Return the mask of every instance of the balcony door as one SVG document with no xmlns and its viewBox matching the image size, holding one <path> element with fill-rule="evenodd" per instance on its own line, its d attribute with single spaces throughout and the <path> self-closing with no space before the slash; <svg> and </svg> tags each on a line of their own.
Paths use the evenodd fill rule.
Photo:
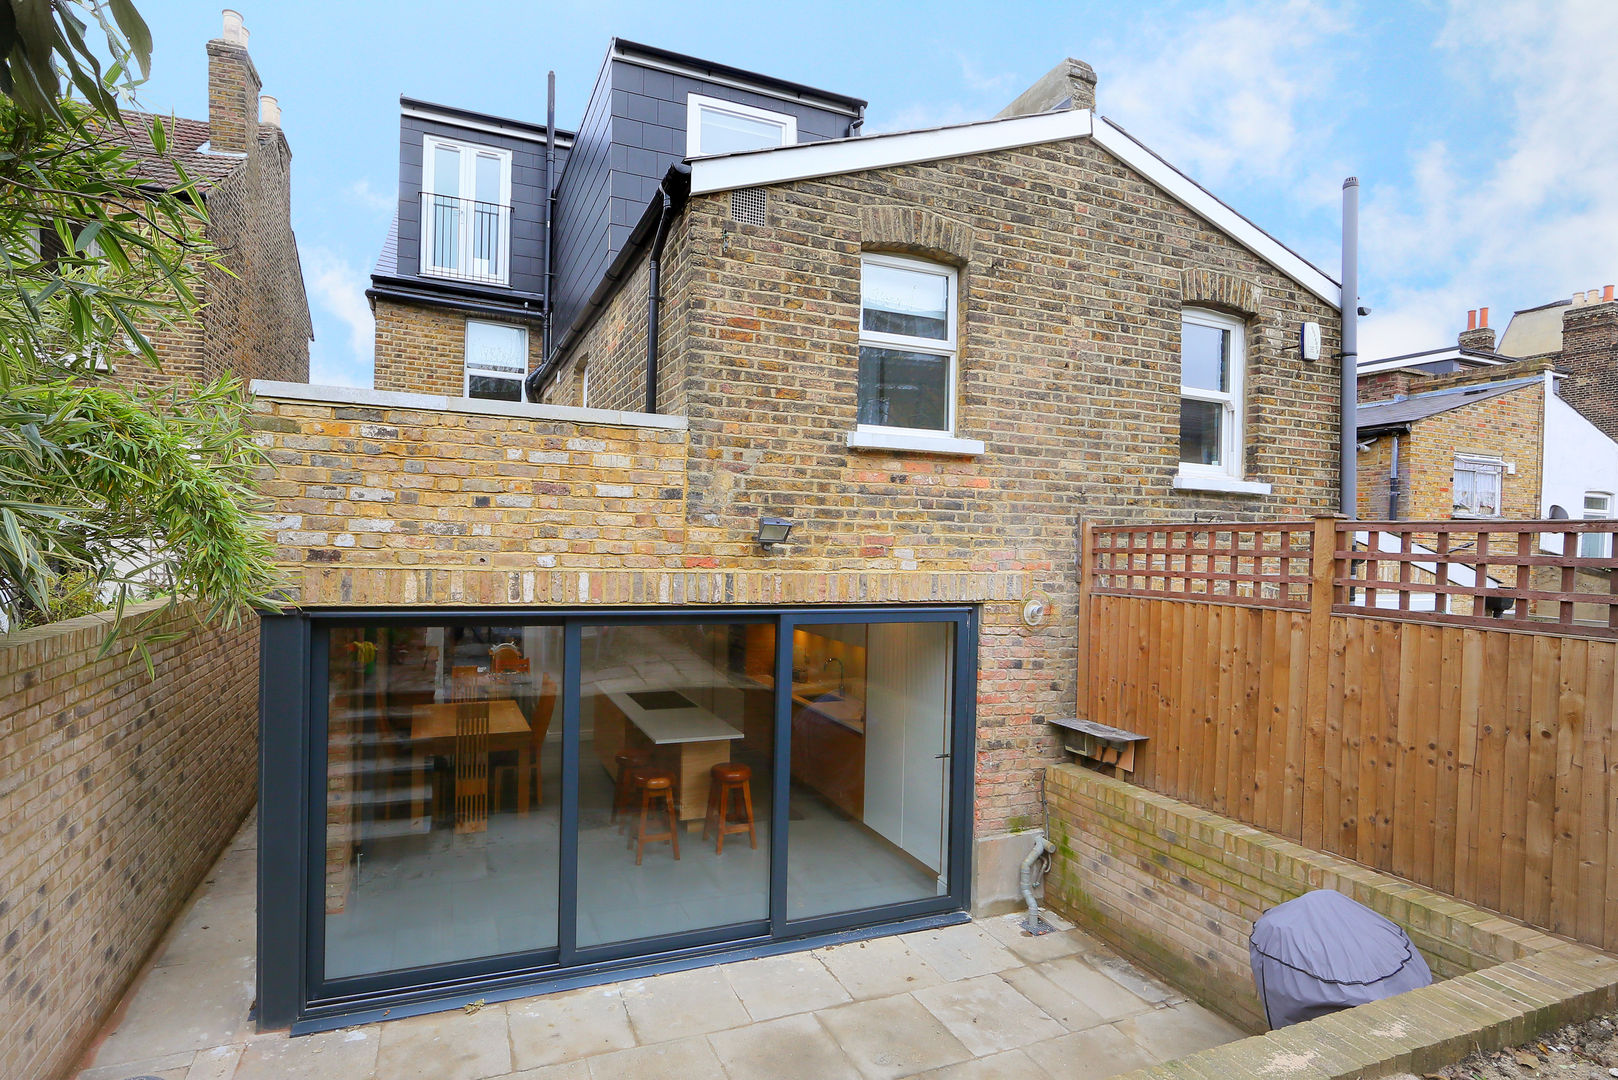
<svg viewBox="0 0 1618 1080">
<path fill-rule="evenodd" d="M 509 283 L 511 153 L 503 149 L 453 141 L 430 135 L 424 137 L 421 235 L 422 239 L 421 273 L 500 285 Z"/>
</svg>

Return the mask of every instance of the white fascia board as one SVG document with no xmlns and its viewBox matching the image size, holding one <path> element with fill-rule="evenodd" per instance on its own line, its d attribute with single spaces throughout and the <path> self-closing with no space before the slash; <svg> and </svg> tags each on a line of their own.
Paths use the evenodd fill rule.
<svg viewBox="0 0 1618 1080">
<path fill-rule="evenodd" d="M 1116 158 L 1156 184 L 1180 202 L 1334 308 L 1342 310 L 1341 287 L 1309 263 L 1105 119 L 1097 117 L 1094 123 L 1093 140 Z"/>
<path fill-rule="evenodd" d="M 1093 114 L 1087 110 L 1069 110 L 937 129 L 818 142 L 691 161 L 691 194 L 703 194 L 970 155 L 1091 136 Z"/>
</svg>

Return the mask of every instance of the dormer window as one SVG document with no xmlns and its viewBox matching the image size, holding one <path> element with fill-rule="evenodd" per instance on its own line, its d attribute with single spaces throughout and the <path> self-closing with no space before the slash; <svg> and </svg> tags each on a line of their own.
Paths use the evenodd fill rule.
<svg viewBox="0 0 1618 1080">
<path fill-rule="evenodd" d="M 793 116 L 691 93 L 688 97 L 687 135 L 687 156 L 720 154 L 790 145 L 797 141 L 797 120 Z"/>
<path fill-rule="evenodd" d="M 427 135 L 424 140 L 421 210 L 421 274 L 503 286 L 509 284 L 510 241 L 511 153 L 507 150 Z"/>
</svg>

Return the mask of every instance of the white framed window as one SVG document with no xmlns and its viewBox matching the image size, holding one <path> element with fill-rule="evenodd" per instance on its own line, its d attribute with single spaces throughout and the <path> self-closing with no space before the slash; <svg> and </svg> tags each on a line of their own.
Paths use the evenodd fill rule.
<svg viewBox="0 0 1618 1080">
<path fill-rule="evenodd" d="M 1583 520 L 1607 520 L 1613 518 L 1614 493 L 1591 491 L 1585 493 L 1583 503 Z M 1609 558 L 1612 554 L 1612 533 L 1587 533 L 1580 536 L 1578 556 L 1585 558 Z"/>
<path fill-rule="evenodd" d="M 513 401 L 523 401 L 523 382 L 528 372 L 528 345 L 526 328 L 508 324 L 467 319 L 466 326 L 464 393 L 466 397 Z"/>
<path fill-rule="evenodd" d="M 1502 513 L 1503 476 L 1506 470 L 1506 463 L 1501 458 L 1478 455 L 1457 454 L 1455 458 L 1452 485 L 1453 517 L 1484 518 L 1500 517 Z"/>
<path fill-rule="evenodd" d="M 687 103 L 687 156 L 692 157 L 707 154 L 720 154 L 790 145 L 797 142 L 797 120 L 794 116 L 691 93 Z"/>
<path fill-rule="evenodd" d="M 1187 309 L 1182 312 L 1180 380 L 1180 476 L 1189 478 L 1240 479 L 1243 475 L 1245 350 L 1245 325 L 1240 319 L 1208 310 Z"/>
<path fill-rule="evenodd" d="M 504 286 L 509 284 L 511 217 L 511 151 L 430 135 L 423 136 L 423 189 L 421 195 L 421 274 Z"/>
<path fill-rule="evenodd" d="M 858 389 L 858 430 L 881 434 L 907 434 L 919 432 L 946 436 L 954 434 L 957 371 L 956 314 L 957 276 L 953 268 L 916 259 L 886 255 L 862 256 Z"/>
</svg>

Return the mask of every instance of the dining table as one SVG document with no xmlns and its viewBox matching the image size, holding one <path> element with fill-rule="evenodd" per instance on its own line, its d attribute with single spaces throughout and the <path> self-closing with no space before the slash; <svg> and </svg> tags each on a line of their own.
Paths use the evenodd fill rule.
<svg viewBox="0 0 1618 1080">
<path fill-rule="evenodd" d="M 413 775 L 421 776 L 421 782 L 413 784 L 412 829 L 418 831 L 430 830 L 431 822 L 426 800 L 428 787 L 425 771 L 432 757 L 453 755 L 455 751 L 457 702 L 418 705 L 412 712 L 410 742 L 412 755 Z M 488 752 L 515 751 L 517 755 L 517 814 L 528 814 L 530 794 L 530 775 L 533 751 L 530 726 L 516 700 L 510 697 L 494 697 L 486 701 L 489 708 Z"/>
</svg>

